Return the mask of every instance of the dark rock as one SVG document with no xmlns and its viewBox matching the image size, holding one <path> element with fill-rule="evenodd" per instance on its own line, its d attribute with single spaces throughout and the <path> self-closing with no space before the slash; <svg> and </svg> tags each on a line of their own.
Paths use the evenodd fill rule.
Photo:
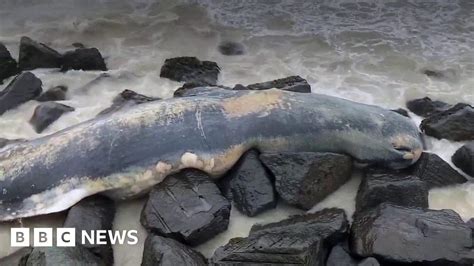
<svg viewBox="0 0 474 266">
<path fill-rule="evenodd" d="M 241 157 L 241 158 L 228 174 L 225 178 L 230 178 L 229 185 L 235 207 L 247 216 L 255 216 L 276 206 L 277 200 L 273 186 L 272 178 L 260 161 L 258 152 L 255 150 L 250 150 Z"/>
<path fill-rule="evenodd" d="M 200 253 L 173 239 L 163 237 L 151 234 L 147 238 L 144 245 L 143 258 L 141 265 L 143 266 L 174 265 L 178 265 L 203 266 L 207 265 L 206 259 Z"/>
<path fill-rule="evenodd" d="M 83 43 L 77 42 L 73 43 L 72 42 L 72 46 L 76 48 L 86 48 L 86 47 Z"/>
<path fill-rule="evenodd" d="M 34 248 L 28 247 L 24 247 L 9 255 L 0 259 L 0 265 L 5 266 L 22 266 L 26 264 L 27 260 L 33 249 Z"/>
<path fill-rule="evenodd" d="M 129 107 L 144 103 L 159 100 L 161 100 L 161 98 L 150 97 L 140 94 L 137 93 L 131 90 L 124 90 L 118 95 L 113 99 L 112 104 L 111 106 L 101 111 L 98 115 L 102 115 L 110 113 L 116 112 L 123 109 L 129 108 Z"/>
<path fill-rule="evenodd" d="M 234 90 L 247 90 L 249 89 L 245 86 L 241 84 L 236 84 L 233 89 Z"/>
<path fill-rule="evenodd" d="M 58 52 L 47 46 L 45 44 L 39 43 L 27 37 L 22 37 L 20 42 L 19 61 L 19 68 L 23 70 L 31 70 L 39 68 L 61 68 L 61 60 L 62 56 Z"/>
<path fill-rule="evenodd" d="M 474 107 L 461 103 L 460 103 L 447 110 L 433 115 L 425 119 L 421 123 L 420 128 L 427 135 L 440 139 L 444 138 L 450 140 L 457 141 L 474 140 Z"/>
<path fill-rule="evenodd" d="M 422 72 L 422 73 L 431 78 L 440 79 L 451 79 L 451 80 L 455 78 L 457 74 L 456 74 L 455 70 L 451 69 L 440 70 L 432 69 L 424 69 Z"/>
<path fill-rule="evenodd" d="M 377 261 L 378 260 L 372 257 L 368 257 L 370 258 L 366 258 L 360 261 L 357 265 L 360 266 L 380 266 L 380 263 Z"/>
<path fill-rule="evenodd" d="M 335 245 L 331 250 L 328 257 L 326 264 L 326 266 L 338 266 L 342 265 L 349 266 L 355 266 L 357 265 L 357 261 L 353 258 L 350 255 L 341 245 Z"/>
<path fill-rule="evenodd" d="M 24 103 L 37 97 L 41 94 L 42 90 L 42 81 L 33 74 L 29 72 L 25 72 L 17 76 L 14 80 L 10 82 L 4 90 L 0 92 L 0 116 L 7 111 L 16 107 Z"/>
<path fill-rule="evenodd" d="M 402 108 L 397 108 L 399 109 L 392 109 L 391 111 L 398 113 L 406 117 L 410 117 L 407 110 L 406 110 Z"/>
<path fill-rule="evenodd" d="M 233 238 L 224 246 L 217 249 L 211 261 L 217 265 L 247 265 L 251 264 L 268 265 L 323 265 L 326 258 L 327 251 L 331 246 L 340 241 L 346 236 L 349 225 L 343 210 L 339 209 L 325 209 L 316 213 L 297 216 L 275 223 L 253 226 L 249 235 L 247 238 Z"/>
<path fill-rule="evenodd" d="M 453 185 L 465 183 L 467 179 L 450 166 L 450 165 L 437 155 L 436 154 L 423 152 L 419 160 L 411 167 L 407 169 L 410 174 L 419 177 L 422 181 L 426 182 L 429 189 L 436 187 L 440 187 Z"/>
<path fill-rule="evenodd" d="M 456 151 L 452 157 L 452 161 L 456 166 L 469 175 L 474 177 L 474 142 L 471 142 L 464 145 Z"/>
<path fill-rule="evenodd" d="M 23 142 L 27 140 L 24 139 L 11 139 L 13 140 L 8 139 L 0 138 L 0 149 L 8 145 L 19 142 Z"/>
<path fill-rule="evenodd" d="M 206 82 L 198 81 L 190 81 L 192 82 L 187 82 L 181 87 L 180 87 L 176 90 L 175 91 L 173 97 L 182 97 L 195 96 L 193 95 L 189 95 L 188 92 L 192 89 L 200 87 L 207 87 L 211 85 Z"/>
<path fill-rule="evenodd" d="M 74 111 L 74 108 L 66 105 L 54 102 L 45 102 L 38 105 L 35 109 L 34 113 L 29 122 L 34 128 L 37 133 L 40 133 L 46 129 L 50 125 L 58 119 L 65 113 Z"/>
<path fill-rule="evenodd" d="M 356 199 L 356 212 L 364 211 L 373 208 L 382 203 L 387 202 L 396 205 L 408 207 L 428 208 L 428 188 L 425 182 L 421 181 L 417 176 L 385 173 L 380 173 L 373 171 L 369 171 L 363 179 L 359 187 Z"/>
<path fill-rule="evenodd" d="M 346 247 L 341 246 L 343 245 L 337 244 L 339 245 L 334 246 L 331 251 L 328 257 L 326 264 L 326 266 L 378 266 L 380 265 L 376 259 L 371 257 L 372 258 L 367 258 L 360 260 L 352 257 Z"/>
<path fill-rule="evenodd" d="M 115 205 L 113 201 L 103 196 L 98 195 L 89 197 L 81 201 L 72 207 L 69 211 L 63 227 L 70 228 L 75 228 L 76 232 L 76 243 L 84 246 L 108 265 L 112 265 L 114 260 L 113 257 L 113 250 L 108 235 L 106 240 L 108 244 L 104 245 L 101 245 L 93 243 L 81 243 L 82 236 L 82 232 L 85 231 L 90 234 L 94 230 L 112 230 L 113 222 L 115 214 Z"/>
<path fill-rule="evenodd" d="M 85 70 L 83 71 L 93 70 L 106 71 L 107 69 L 106 65 L 102 56 L 98 49 L 94 48 L 80 48 L 73 51 L 66 52 L 63 56 L 62 63 L 61 71 L 76 70 Z"/>
<path fill-rule="evenodd" d="M 11 57 L 11 55 L 5 46 L 1 43 L 0 44 L 0 84 L 3 84 L 3 80 L 12 76 L 13 76 L 17 75 L 20 71 L 18 68 L 16 60 Z"/>
<path fill-rule="evenodd" d="M 239 55 L 243 55 L 245 52 L 245 48 L 243 44 L 236 42 L 228 41 L 224 41 L 219 44 L 218 49 L 221 54 L 229 56 Z"/>
<path fill-rule="evenodd" d="M 452 107 L 451 105 L 441 101 L 432 101 L 429 97 L 425 97 L 423 98 L 411 100 L 406 103 L 408 109 L 419 116 L 426 117 L 433 115 L 433 114 L 445 111 Z"/>
<path fill-rule="evenodd" d="M 36 247 L 30 255 L 26 263 L 26 266 L 46 266 L 69 265 L 86 265 L 91 266 L 100 265 L 102 266 L 107 264 L 104 263 L 87 249 L 81 246 L 77 246 L 75 247 L 50 247 L 42 248 Z"/>
<path fill-rule="evenodd" d="M 59 101 L 66 100 L 66 94 L 68 90 L 68 88 L 66 86 L 60 85 L 47 90 L 47 91 L 41 94 L 36 100 L 40 102 L 55 101 Z"/>
<path fill-rule="evenodd" d="M 363 257 L 373 256 L 380 260 L 393 263 L 461 263 L 474 263 L 474 253 L 472 237 L 470 228 L 464 223 L 458 214 L 451 210 L 429 210 L 397 206 L 384 203 L 376 208 L 355 216 L 351 230 L 351 250 L 356 254 Z"/>
<path fill-rule="evenodd" d="M 304 93 L 311 93 L 311 87 L 306 80 L 298 76 L 291 76 L 284 78 L 266 82 L 247 85 L 248 86 L 244 86 L 237 84 L 241 86 L 235 86 L 234 89 L 237 90 L 247 89 L 250 90 L 265 90 L 273 88 L 290 91 Z"/>
<path fill-rule="evenodd" d="M 467 224 L 470 228 L 474 230 L 474 218 L 471 218 L 467 223 Z"/>
<path fill-rule="evenodd" d="M 272 172 L 275 177 L 275 185 L 277 193 L 286 201 L 291 204 L 306 209 L 310 209 L 317 203 L 336 190 L 350 178 L 352 170 L 352 162 L 351 158 L 345 155 L 330 153 L 313 153 L 309 152 L 299 153 L 293 153 L 269 153 L 261 154 L 260 158 L 264 164 Z"/>
<path fill-rule="evenodd" d="M 217 63 L 209 61 L 201 61 L 195 57 L 178 57 L 176 58 L 166 59 L 164 64 L 161 69 L 160 73 L 160 77 L 168 78 L 172 80 L 183 82 L 202 82 L 206 83 L 210 85 L 216 85 L 220 69 L 217 64 Z"/>
<path fill-rule="evenodd" d="M 155 186 L 150 193 L 149 198 L 143 209 L 140 220 L 143 226 L 154 233 L 174 238 L 192 245 L 198 245 L 210 239 L 219 233 L 227 229 L 231 207 L 229 202 L 221 193 L 217 187 L 206 174 L 197 170 L 188 169 L 179 173 L 169 176 L 162 182 Z"/>
<path fill-rule="evenodd" d="M 226 94 L 227 93 L 234 93 L 231 88 L 230 88 L 223 86 L 201 86 L 196 83 L 186 83 L 186 84 L 179 88 L 174 92 L 174 97 L 191 97 L 195 96 L 216 97 L 220 97 Z"/>
<path fill-rule="evenodd" d="M 467 223 L 467 225 L 471 228 L 473 241 L 473 247 L 474 245 L 474 218 L 470 219 Z"/>
</svg>

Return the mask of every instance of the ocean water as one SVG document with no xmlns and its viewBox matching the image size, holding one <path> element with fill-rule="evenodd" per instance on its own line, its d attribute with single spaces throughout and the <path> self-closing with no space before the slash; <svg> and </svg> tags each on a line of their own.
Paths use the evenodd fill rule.
<svg viewBox="0 0 474 266">
<path fill-rule="evenodd" d="M 0 137 L 33 139 L 59 130 L 94 117 L 99 112 L 110 105 L 114 96 L 126 88 L 149 96 L 170 97 L 180 83 L 158 77 L 165 58 L 180 56 L 192 56 L 217 62 L 222 69 L 218 83 L 230 86 L 265 81 L 292 75 L 300 75 L 312 85 L 312 91 L 390 108 L 404 107 L 407 100 L 426 96 L 452 103 L 463 102 L 474 103 L 474 2 L 470 0 L 364 1 L 353 0 L 317 1 L 275 0 L 257 1 L 219 0 L 160 1 L 132 0 L 1 0 L 0 5 L 0 39 L 17 58 L 20 37 L 25 35 L 47 44 L 61 52 L 73 49 L 72 43 L 79 42 L 91 47 L 97 47 L 106 58 L 110 77 L 101 79 L 87 89 L 83 86 L 100 76 L 100 72 L 70 71 L 62 74 L 58 70 L 42 69 L 33 71 L 43 82 L 44 89 L 59 85 L 69 86 L 68 99 L 62 103 L 75 107 L 76 111 L 64 115 L 41 134 L 36 134 L 28 122 L 37 103 L 32 101 L 6 113 L 0 119 Z M 140 244 L 133 247 L 115 246 L 116 265 L 135 265 L 141 261 L 141 254 L 146 233 L 138 222 L 143 199 L 119 204 L 114 227 L 118 229 L 139 229 Z M 207 256 L 211 256 L 215 248 L 236 236 L 245 236 L 254 222 L 265 223 L 279 220 L 301 211 L 280 204 L 278 208 L 254 218 L 247 218 L 233 210 L 229 230 L 197 248 Z M 431 208 L 438 209 L 447 208 L 455 210 L 466 220 L 474 216 L 474 182 L 463 185 L 432 190 L 429 199 Z M 312 210 L 335 206 L 344 208 L 349 215 L 353 212 L 355 195 L 361 174 L 355 173 L 353 179 Z M 450 156 L 464 143 L 428 138 L 428 149 L 451 163 Z M 217 47 L 221 41 L 238 41 L 244 45 L 246 53 L 241 56 L 224 56 L 218 52 Z M 9 246 L 9 228 L 15 224 L 2 224 L 0 228 L 0 257 L 14 251 Z M 62 214 L 23 220 L 25 225 L 61 225 Z M 445 71 L 447 78 L 434 80 L 421 73 L 425 68 Z M 415 123 L 419 123 L 422 118 L 412 115 Z"/>
</svg>

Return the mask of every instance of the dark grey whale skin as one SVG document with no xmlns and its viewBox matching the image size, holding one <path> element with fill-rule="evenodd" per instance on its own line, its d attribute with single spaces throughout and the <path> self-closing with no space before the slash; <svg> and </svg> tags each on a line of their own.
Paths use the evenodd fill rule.
<svg viewBox="0 0 474 266">
<path fill-rule="evenodd" d="M 187 97 L 147 103 L 133 108 L 84 122 L 48 136 L 27 142 L 10 145 L 0 151 L 0 220 L 8 220 L 60 211 L 66 209 L 84 197 L 98 193 L 122 199 L 137 195 L 159 182 L 167 175 L 188 167 L 197 168 L 215 176 L 221 175 L 233 165 L 241 154 L 252 147 L 265 151 L 303 151 L 334 152 L 347 154 L 362 162 L 381 165 L 392 168 L 404 168 L 415 162 L 421 153 L 422 146 L 417 127 L 408 119 L 394 112 L 374 106 L 366 105 L 324 95 L 287 92 L 272 89 L 265 91 L 229 91 L 201 93 L 194 97 Z M 191 165 L 185 158 L 191 158 Z M 134 184 L 139 184 L 131 191 Z M 203 163 L 195 162 L 196 158 Z"/>
</svg>

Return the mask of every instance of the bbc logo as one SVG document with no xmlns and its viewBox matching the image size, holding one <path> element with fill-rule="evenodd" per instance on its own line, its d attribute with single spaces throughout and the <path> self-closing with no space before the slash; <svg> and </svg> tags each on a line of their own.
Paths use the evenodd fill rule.
<svg viewBox="0 0 474 266">
<path fill-rule="evenodd" d="M 33 243 L 31 244 L 35 247 L 49 247 L 53 246 L 53 228 L 33 228 L 33 233 L 32 237 Z M 56 240 L 54 244 L 59 247 L 72 247 L 76 245 L 75 232 L 75 228 L 56 228 Z M 31 245 L 30 238 L 30 228 L 11 228 L 11 239 L 10 243 L 11 247 L 27 247 Z"/>
<path fill-rule="evenodd" d="M 55 231 L 56 238 L 54 238 L 53 232 L 53 228 L 33 228 L 33 234 L 30 236 L 31 230 L 30 228 L 11 228 L 11 247 L 26 247 L 31 245 L 34 247 L 50 247 L 54 245 L 60 247 L 72 247 L 76 245 L 76 234 L 75 228 L 56 228 Z M 81 230 L 77 240 L 77 243 L 84 245 L 107 245 L 109 242 L 113 245 L 117 244 L 121 245 L 125 244 L 132 245 L 136 245 L 138 242 L 138 230 Z"/>
</svg>

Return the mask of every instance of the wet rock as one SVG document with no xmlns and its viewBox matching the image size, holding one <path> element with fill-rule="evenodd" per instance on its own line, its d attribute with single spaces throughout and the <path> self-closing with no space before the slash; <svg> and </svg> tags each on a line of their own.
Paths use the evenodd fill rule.
<svg viewBox="0 0 474 266">
<path fill-rule="evenodd" d="M 143 266 L 174 265 L 178 265 L 203 266 L 207 265 L 206 259 L 198 252 L 175 240 L 151 234 L 147 238 L 144 245 L 143 258 L 141 265 Z"/>
<path fill-rule="evenodd" d="M 236 42 L 228 41 L 224 41 L 219 44 L 218 49 L 221 54 L 229 56 L 242 55 L 245 53 L 245 48 L 243 44 Z"/>
<path fill-rule="evenodd" d="M 23 142 L 27 140 L 24 139 L 11 139 L 13 140 L 8 139 L 0 138 L 0 149 L 8 145 L 19 142 Z"/>
<path fill-rule="evenodd" d="M 87 249 L 81 246 L 77 246 L 75 247 L 46 247 L 44 248 L 36 247 L 30 255 L 26 263 L 26 266 L 46 266 L 69 265 L 87 265 L 92 266 L 99 265 L 103 266 L 107 265 L 104 263 Z"/>
<path fill-rule="evenodd" d="M 24 247 L 9 255 L 3 258 L 0 258 L 0 265 L 5 266 L 22 266 L 26 264 L 27 260 L 33 249 L 34 248 L 28 247 Z"/>
<path fill-rule="evenodd" d="M 304 209 L 310 209 L 317 203 L 336 190 L 350 178 L 352 170 L 352 162 L 351 158 L 345 155 L 330 153 L 318 153 L 304 152 L 302 153 L 265 153 L 260 155 L 260 158 L 264 164 L 273 174 L 275 178 L 275 188 L 280 197 L 289 203 Z"/>
<path fill-rule="evenodd" d="M 453 69 L 438 70 L 434 69 L 426 69 L 422 70 L 422 73 L 431 78 L 438 79 L 443 79 L 454 80 L 457 75 L 455 70 Z"/>
<path fill-rule="evenodd" d="M 316 213 L 297 216 L 278 222 L 265 225 L 257 225 L 253 226 L 248 237 L 244 238 L 233 238 L 224 246 L 217 249 L 211 261 L 217 265 L 238 265 L 261 264 L 268 263 L 265 265 L 323 265 L 326 258 L 327 251 L 330 247 L 344 238 L 348 230 L 348 222 L 343 210 L 339 209 L 325 209 Z"/>
<path fill-rule="evenodd" d="M 425 98 L 422 98 L 411 100 L 406 103 L 408 109 L 419 116 L 426 117 L 433 115 L 433 114 L 445 111 L 452 107 L 451 105 L 441 101 L 434 101 L 428 97 L 423 97 Z"/>
<path fill-rule="evenodd" d="M 464 145 L 456 151 L 452 157 L 452 161 L 456 166 L 469 175 L 474 177 L 474 142 L 471 142 Z"/>
<path fill-rule="evenodd" d="M 227 229 L 231 206 L 227 199 L 223 197 L 218 188 L 206 174 L 197 170 L 188 169 L 170 176 L 153 188 L 146 203 L 142 212 L 140 221 L 145 228 L 152 232 L 186 242 L 191 245 L 198 245 L 210 239 L 219 233 Z"/>
<path fill-rule="evenodd" d="M 474 107 L 461 103 L 460 103 L 447 110 L 433 115 L 425 119 L 421 123 L 420 128 L 427 135 L 440 139 L 444 138 L 450 140 L 457 141 L 474 140 Z"/>
<path fill-rule="evenodd" d="M 40 95 L 36 100 L 40 102 L 55 101 L 59 101 L 66 100 L 66 94 L 68 90 L 69 89 L 65 86 L 61 85 L 49 89 L 45 92 Z"/>
<path fill-rule="evenodd" d="M 62 56 L 56 51 L 49 47 L 44 44 L 36 42 L 28 37 L 22 37 L 20 42 L 19 61 L 19 68 L 22 70 L 31 70 L 39 68 L 61 68 L 61 60 Z"/>
<path fill-rule="evenodd" d="M 29 72 L 25 72 L 17 76 L 14 80 L 10 82 L 4 90 L 0 92 L 0 116 L 7 111 L 16 107 L 24 103 L 37 97 L 41 94 L 42 90 L 42 81 L 33 74 Z"/>
<path fill-rule="evenodd" d="M 76 48 L 86 48 L 86 47 L 83 43 L 77 42 L 73 43 L 72 42 L 72 46 Z"/>
<path fill-rule="evenodd" d="M 472 232 L 473 244 L 474 247 L 474 218 L 470 219 L 467 223 L 467 225 L 471 228 Z"/>
<path fill-rule="evenodd" d="M 211 85 L 206 82 L 197 81 L 193 81 L 191 82 L 187 82 L 180 87 L 174 92 L 173 97 L 181 97 L 196 96 L 192 94 L 190 95 L 189 91 L 190 91 L 193 89 L 201 87 L 208 87 Z"/>
<path fill-rule="evenodd" d="M 124 90 L 118 95 L 113 99 L 112 104 L 111 106 L 101 111 L 98 115 L 102 115 L 119 111 L 120 110 L 128 108 L 132 106 L 138 105 L 144 103 L 159 100 L 161 100 L 161 98 L 154 97 L 150 97 L 140 94 L 137 93 L 131 90 Z"/>
<path fill-rule="evenodd" d="M 416 176 L 391 173 L 386 173 L 374 171 L 369 171 L 363 179 L 359 187 L 356 199 L 356 212 L 364 211 L 375 207 L 380 204 L 385 202 L 401 206 L 409 207 L 428 208 L 428 188 L 425 182 L 422 181 Z"/>
<path fill-rule="evenodd" d="M 94 48 L 80 48 L 73 51 L 66 52 L 63 56 L 62 63 L 61 71 L 76 70 L 82 70 L 87 71 L 91 70 L 106 71 L 107 69 L 105 62 L 101 54 L 98 49 Z"/>
<path fill-rule="evenodd" d="M 306 80 L 298 76 L 291 76 L 284 78 L 266 82 L 247 85 L 248 86 L 244 86 L 237 84 L 241 86 L 235 86 L 233 90 L 240 90 L 244 89 L 253 90 L 265 90 L 273 88 L 290 91 L 304 93 L 311 93 L 311 87 Z"/>
<path fill-rule="evenodd" d="M 398 113 L 406 117 L 410 117 L 407 110 L 406 110 L 402 108 L 397 108 L 399 109 L 392 109 L 391 111 Z"/>
<path fill-rule="evenodd" d="M 233 89 L 234 90 L 247 90 L 249 89 L 245 86 L 241 84 L 236 84 Z"/>
<path fill-rule="evenodd" d="M 38 105 L 35 109 L 34 113 L 29 122 L 34 128 L 37 133 L 40 133 L 46 129 L 50 125 L 58 119 L 65 113 L 74 111 L 74 108 L 66 105 L 54 102 L 45 102 Z"/>
<path fill-rule="evenodd" d="M 383 203 L 376 208 L 355 216 L 351 230 L 351 250 L 358 255 L 364 257 L 374 256 L 383 261 L 394 263 L 439 263 L 444 266 L 448 263 L 474 263 L 474 253 L 471 230 L 462 220 L 458 214 L 451 210 L 427 210 L 402 207 Z"/>
<path fill-rule="evenodd" d="M 209 61 L 201 61 L 195 57 L 178 57 L 176 58 L 166 59 L 164 64 L 161 69 L 160 73 L 160 77 L 162 77 L 177 81 L 184 82 L 203 82 L 210 85 L 216 85 L 220 69 L 217 64 L 217 63 Z"/>
<path fill-rule="evenodd" d="M 174 93 L 174 97 L 191 97 L 195 96 L 214 97 L 218 97 L 222 96 L 227 93 L 234 93 L 231 88 L 230 88 L 223 86 L 201 86 L 197 83 L 186 83 L 181 87 L 177 89 Z"/>
<path fill-rule="evenodd" d="M 255 216 L 267 210 L 274 208 L 277 202 L 277 198 L 273 186 L 272 178 L 271 176 L 259 160 L 259 153 L 255 150 L 250 150 L 242 156 L 238 162 L 224 179 L 230 178 L 229 187 L 235 207 L 247 216 Z"/>
<path fill-rule="evenodd" d="M 436 187 L 440 187 L 453 185 L 465 183 L 467 179 L 450 166 L 450 165 L 437 155 L 432 153 L 423 152 L 419 160 L 411 167 L 407 169 L 410 174 L 418 177 L 425 182 L 429 189 Z"/>
<path fill-rule="evenodd" d="M 115 214 L 115 205 L 113 201 L 103 196 L 95 195 L 82 200 L 71 208 L 69 211 L 63 227 L 68 228 L 75 228 L 76 232 L 76 241 L 78 245 L 80 244 L 86 248 L 103 261 L 107 265 L 112 265 L 114 261 L 113 256 L 113 250 L 108 235 L 106 240 L 107 244 L 105 245 L 101 245 L 93 243 L 81 243 L 82 236 L 82 232 L 85 231 L 90 234 L 94 230 L 112 230 L 113 222 Z"/>
<path fill-rule="evenodd" d="M 371 257 L 372 258 L 366 258 L 361 260 L 352 257 L 349 252 L 348 248 L 344 247 L 340 244 L 333 247 L 330 252 L 325 266 L 378 266 L 380 265 L 376 259 Z"/>
<path fill-rule="evenodd" d="M 0 84 L 3 84 L 3 80 L 12 76 L 16 75 L 20 72 L 18 68 L 16 60 L 11 57 L 11 55 L 5 46 L 1 43 L 0 44 Z"/>
</svg>

